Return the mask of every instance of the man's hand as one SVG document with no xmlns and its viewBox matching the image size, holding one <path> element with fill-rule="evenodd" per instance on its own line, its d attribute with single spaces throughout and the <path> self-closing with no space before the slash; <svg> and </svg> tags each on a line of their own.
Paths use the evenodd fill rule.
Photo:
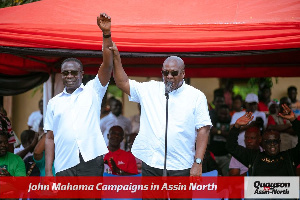
<svg viewBox="0 0 300 200">
<path fill-rule="evenodd" d="M 296 117 L 292 110 L 285 104 L 282 105 L 283 111 L 282 113 L 278 113 L 279 116 L 290 121 L 294 121 L 296 118 Z"/>
<path fill-rule="evenodd" d="M 190 176 L 196 177 L 195 176 L 197 177 L 202 176 L 202 164 L 200 164 L 194 163 L 190 171 Z"/>
<path fill-rule="evenodd" d="M 110 50 L 113 52 L 114 58 L 119 56 L 119 54 L 120 54 L 118 49 L 115 43 L 113 42 L 112 41 L 113 45 L 112 47 L 109 47 L 109 51 Z"/>
<path fill-rule="evenodd" d="M 246 112 L 245 115 L 244 115 L 238 119 L 236 120 L 238 121 L 236 121 L 234 126 L 237 128 L 241 128 L 239 127 L 244 126 L 248 124 L 254 117 L 253 115 L 252 117 L 252 112 Z"/>
<path fill-rule="evenodd" d="M 101 13 L 99 17 L 97 17 L 97 24 L 102 31 L 104 35 L 110 35 L 111 33 L 111 18 L 105 13 Z"/>
<path fill-rule="evenodd" d="M 121 172 L 120 168 L 118 168 L 115 162 L 112 157 L 109 159 L 109 160 L 111 164 L 113 173 L 118 174 L 122 174 L 119 172 Z"/>
</svg>

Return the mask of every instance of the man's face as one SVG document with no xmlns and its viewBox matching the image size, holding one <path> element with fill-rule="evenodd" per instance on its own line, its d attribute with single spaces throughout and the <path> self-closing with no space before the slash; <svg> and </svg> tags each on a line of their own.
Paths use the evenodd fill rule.
<svg viewBox="0 0 300 200">
<path fill-rule="evenodd" d="M 294 103 L 294 99 L 295 101 L 297 96 L 297 91 L 295 90 L 291 90 L 288 92 L 288 96 Z"/>
<path fill-rule="evenodd" d="M 265 151 L 268 155 L 273 156 L 277 155 L 280 151 L 280 137 L 278 133 L 272 132 L 266 132 L 263 136 L 263 142 L 262 140 L 263 147 Z"/>
<path fill-rule="evenodd" d="M 43 101 L 40 101 L 39 104 L 39 109 L 42 115 L 43 113 Z"/>
<path fill-rule="evenodd" d="M 122 128 L 118 126 L 115 126 L 111 128 L 108 135 L 109 142 L 109 146 L 114 147 L 118 147 L 120 144 L 122 142 L 124 133 Z"/>
<path fill-rule="evenodd" d="M 269 99 L 271 95 L 271 90 L 269 88 L 265 88 L 262 92 L 263 99 Z"/>
<path fill-rule="evenodd" d="M 167 82 L 172 82 L 172 91 L 177 89 L 178 88 L 182 85 L 185 74 L 185 72 L 182 66 L 179 66 L 176 60 L 168 60 L 164 65 L 162 69 L 162 75 L 163 81 L 166 85 Z M 164 74 L 167 73 L 168 71 L 168 74 Z"/>
<path fill-rule="evenodd" d="M 110 108 L 112 113 L 116 116 L 119 116 L 122 112 L 122 104 L 118 101 L 112 101 L 110 104 Z"/>
<path fill-rule="evenodd" d="M 218 108 L 218 112 L 217 114 L 219 122 L 224 123 L 229 123 L 230 121 L 230 113 L 229 109 L 225 108 L 220 108 L 219 110 Z"/>
<path fill-rule="evenodd" d="M 246 130 L 245 135 L 245 142 L 246 148 L 251 149 L 258 149 L 259 147 L 259 145 L 261 141 L 261 137 L 259 135 L 260 133 L 253 131 L 251 131 L 247 132 Z"/>
<path fill-rule="evenodd" d="M 8 145 L 9 147 L 8 142 L 8 138 L 6 136 L 0 135 L 0 157 L 5 156 L 8 150 Z"/>
<path fill-rule="evenodd" d="M 215 96 L 214 104 L 217 109 L 220 105 L 225 104 L 225 98 L 221 96 L 217 96 L 216 98 Z"/>
<path fill-rule="evenodd" d="M 255 112 L 257 109 L 257 103 L 256 102 L 252 102 L 250 103 L 246 103 L 246 108 L 247 112 Z"/>
<path fill-rule="evenodd" d="M 81 85 L 83 76 L 83 72 L 80 67 L 80 64 L 74 61 L 68 61 L 70 62 L 65 62 L 61 68 L 62 78 L 64 86 L 65 86 L 68 93 L 72 93 L 73 92 Z"/>
</svg>

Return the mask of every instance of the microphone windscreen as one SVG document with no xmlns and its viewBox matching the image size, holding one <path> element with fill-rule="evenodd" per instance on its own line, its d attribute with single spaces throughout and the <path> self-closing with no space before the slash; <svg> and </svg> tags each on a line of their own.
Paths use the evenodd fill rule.
<svg viewBox="0 0 300 200">
<path fill-rule="evenodd" d="M 168 94 L 172 91 L 172 87 L 173 83 L 169 81 L 167 83 L 166 81 L 165 88 L 165 94 Z"/>
</svg>

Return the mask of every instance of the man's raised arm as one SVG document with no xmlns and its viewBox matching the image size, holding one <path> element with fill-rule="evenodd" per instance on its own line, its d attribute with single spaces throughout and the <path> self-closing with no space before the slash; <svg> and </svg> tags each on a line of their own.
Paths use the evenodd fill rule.
<svg viewBox="0 0 300 200">
<path fill-rule="evenodd" d="M 129 80 L 127 75 L 124 70 L 122 66 L 120 55 L 120 54 L 115 44 L 116 43 L 113 43 L 113 47 L 108 48 L 113 51 L 113 76 L 116 84 L 118 88 L 119 88 L 124 92 L 130 96 L 130 89 Z"/>
<path fill-rule="evenodd" d="M 102 12 L 98 18 L 97 16 L 97 23 L 99 27 L 102 31 L 103 35 L 103 42 L 102 47 L 103 57 L 103 61 L 98 71 L 98 76 L 100 83 L 101 81 L 102 86 L 104 86 L 109 82 L 111 75 L 113 63 L 112 52 L 108 48 L 112 46 L 111 31 L 111 19 L 107 14 L 103 13 Z"/>
</svg>

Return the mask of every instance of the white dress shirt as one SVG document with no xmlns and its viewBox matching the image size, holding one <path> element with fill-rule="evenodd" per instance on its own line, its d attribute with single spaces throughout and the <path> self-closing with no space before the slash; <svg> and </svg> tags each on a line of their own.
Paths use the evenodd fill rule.
<svg viewBox="0 0 300 200">
<path fill-rule="evenodd" d="M 212 126 L 208 110 L 206 97 L 201 91 L 184 83 L 181 87 L 169 94 L 168 111 L 168 131 L 167 160 L 167 170 L 181 170 L 190 168 L 194 162 L 195 148 L 195 144 L 197 133 L 197 129 L 207 125 Z M 165 141 L 166 111 L 166 107 L 165 86 L 163 82 L 152 81 L 148 82 L 140 83 L 130 79 L 130 95 L 129 100 L 140 103 L 141 107 L 140 130 L 134 142 L 132 149 L 132 153 L 148 165 L 156 168 L 163 169 L 164 165 Z"/>
<path fill-rule="evenodd" d="M 85 162 L 93 159 L 108 152 L 107 147 L 104 141 L 100 128 L 100 113 L 102 100 L 107 88 L 108 84 L 104 87 L 101 84 L 97 75 L 93 80 L 89 81 L 85 87 L 83 84 L 71 94 L 67 93 L 65 88 L 62 93 L 57 95 L 49 101 L 47 108 L 46 116 L 44 126 L 44 130 L 52 130 L 54 135 L 55 151 L 55 167 L 56 173 L 75 166 L 80 163 L 79 156 L 79 152 L 80 152 Z"/>
<path fill-rule="evenodd" d="M 264 127 L 265 129 L 267 125 L 267 121 L 265 113 L 260 111 L 256 111 L 251 115 L 254 117 L 252 121 L 255 121 L 257 117 L 261 117 L 263 119 L 264 123 Z M 240 111 L 242 112 L 237 112 L 233 114 L 230 124 L 232 125 L 235 124 L 236 120 L 243 116 L 246 112 L 247 111 Z M 244 131 L 240 133 L 238 137 L 238 144 L 245 147 L 245 141 L 244 143 L 245 135 L 245 131 Z"/>
<path fill-rule="evenodd" d="M 35 111 L 33 112 L 32 112 L 28 119 L 27 125 L 32 127 L 32 130 L 36 132 L 40 131 L 39 130 L 39 125 L 43 117 L 43 116 L 40 111 Z"/>
<path fill-rule="evenodd" d="M 131 134 L 131 121 L 127 118 L 122 115 L 116 116 L 111 112 L 107 115 L 108 116 L 103 117 L 100 122 L 100 127 L 103 134 L 104 139 L 107 146 L 108 146 L 108 140 L 107 136 L 111 127 L 116 125 L 121 126 L 124 131 L 124 135 Z M 125 139 L 124 139 L 121 144 L 120 147 L 122 150 L 125 150 Z"/>
</svg>

